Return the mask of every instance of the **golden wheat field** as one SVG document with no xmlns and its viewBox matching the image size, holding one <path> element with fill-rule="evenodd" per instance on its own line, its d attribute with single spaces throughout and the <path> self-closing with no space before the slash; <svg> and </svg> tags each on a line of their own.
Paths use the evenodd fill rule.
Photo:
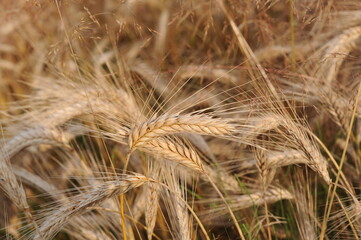
<svg viewBox="0 0 361 240">
<path fill-rule="evenodd" d="M 306 240 L 361 239 L 361 0 L 196 0 L 0 0 L 0 239 L 125 240 L 147 240 L 302 239 Z"/>
</svg>

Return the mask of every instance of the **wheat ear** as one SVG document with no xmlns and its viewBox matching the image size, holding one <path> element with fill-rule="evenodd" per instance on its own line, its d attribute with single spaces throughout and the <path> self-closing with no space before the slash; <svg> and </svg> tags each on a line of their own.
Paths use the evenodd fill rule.
<svg viewBox="0 0 361 240">
<path fill-rule="evenodd" d="M 147 192 L 148 192 L 146 204 L 146 208 L 145 217 L 147 229 L 147 234 L 148 240 L 151 240 L 152 238 L 153 233 L 156 221 L 158 205 L 159 197 L 159 192 L 158 194 L 159 188 L 155 183 L 149 183 L 149 186 L 147 186 Z"/>
<path fill-rule="evenodd" d="M 18 167 L 13 168 L 15 175 L 21 178 L 24 184 L 34 188 L 41 192 L 48 194 L 53 199 L 60 202 L 60 199 L 67 201 L 66 195 L 62 193 L 53 185 L 44 180 L 38 176 L 30 172 L 25 169 Z M 81 224 L 85 222 L 84 221 L 81 216 L 75 216 L 71 221 L 71 229 L 66 229 L 67 233 L 74 234 L 74 230 L 76 230 L 76 234 L 79 238 L 92 239 L 110 239 L 105 236 L 99 237 L 102 233 L 92 229 L 88 229 Z M 93 236 L 92 238 L 89 236 Z M 105 201 L 104 204 L 105 206 Z"/>
<path fill-rule="evenodd" d="M 270 168 L 269 163 L 266 158 L 264 150 L 260 149 L 261 148 L 256 148 L 255 151 L 255 157 L 257 164 L 257 168 L 258 168 L 262 184 L 265 190 L 270 185 L 273 179 L 275 174 L 275 170 L 274 168 Z"/>
<path fill-rule="evenodd" d="M 250 125 L 246 127 L 249 128 L 249 132 L 246 132 L 243 138 L 247 139 L 252 141 L 257 138 L 258 135 L 263 134 L 278 127 L 281 123 L 281 116 L 277 114 L 269 113 L 270 114 L 265 114 L 261 116 L 252 118 L 250 120 Z"/>
<path fill-rule="evenodd" d="M 234 129 L 233 125 L 232 125 L 225 120 L 216 119 L 209 116 L 203 114 L 193 115 L 189 114 L 181 115 L 178 114 L 170 115 L 167 114 L 157 118 L 153 118 L 137 126 L 132 129 L 129 135 L 129 145 L 131 149 L 142 145 L 154 138 L 164 135 L 184 132 L 191 133 L 201 134 L 206 135 L 226 135 L 231 133 Z"/>
<path fill-rule="evenodd" d="M 26 217 L 29 222 L 34 226 L 36 231 L 42 239 L 42 235 L 39 231 L 37 223 L 35 222 L 30 210 L 27 200 L 25 192 L 23 187 L 18 181 L 7 159 L 0 159 L 0 186 L 12 201 L 20 210 L 24 211 Z"/>
<path fill-rule="evenodd" d="M 333 39 L 328 43 L 329 46 L 324 56 L 323 60 L 323 64 L 321 65 L 319 77 L 325 78 L 325 83 L 331 84 L 338 72 L 346 56 L 355 48 L 355 44 L 361 35 L 361 26 L 357 26 L 346 30 L 341 34 Z M 339 57 L 333 57 L 331 56 L 338 53 Z"/>
<path fill-rule="evenodd" d="M 308 159 L 306 158 L 304 153 L 299 151 L 300 150 L 287 150 L 283 151 L 272 151 L 267 153 L 266 156 L 266 160 L 269 168 L 276 168 L 290 165 L 299 164 L 306 164 L 308 163 Z"/>
<path fill-rule="evenodd" d="M 283 199 L 293 199 L 294 197 L 290 192 L 285 189 L 281 188 L 277 188 L 273 187 L 268 189 L 264 192 L 263 191 L 251 194 L 232 198 L 232 202 L 231 206 L 233 206 L 239 209 L 240 205 L 242 210 L 246 207 L 250 207 L 253 205 L 261 205 L 265 203 L 265 202 L 269 203 L 273 203 Z"/>
<path fill-rule="evenodd" d="M 303 153 L 305 159 L 307 159 L 307 165 L 316 172 L 320 174 L 329 185 L 332 181 L 327 170 L 328 164 L 325 158 L 324 158 L 314 142 L 312 138 L 309 137 L 304 127 L 295 123 L 289 118 L 283 118 L 281 126 L 285 129 L 278 128 L 279 133 L 285 137 L 289 142 L 291 144 L 301 152 Z"/>
<path fill-rule="evenodd" d="M 22 131 L 8 141 L 6 143 L 3 147 L 3 152 L 9 160 L 17 153 L 23 149 L 32 145 L 46 144 L 53 145 L 58 145 L 62 143 L 67 143 L 67 136 L 59 130 L 54 128 L 50 128 L 39 126 Z"/>
<path fill-rule="evenodd" d="M 155 183 L 148 183 L 146 187 L 147 195 L 146 208 L 145 217 L 147 229 L 147 234 L 148 240 L 151 240 L 156 222 L 158 206 L 159 198 L 159 185 Z M 160 169 L 161 169 L 159 162 L 155 162 L 150 164 L 151 166 L 155 166 L 150 168 L 150 175 L 154 180 L 158 180 L 159 178 Z"/>
<path fill-rule="evenodd" d="M 197 171 L 204 172 L 204 168 L 200 158 L 198 154 L 196 153 L 194 149 L 187 147 L 179 141 L 176 141 L 171 138 L 160 137 L 150 141 L 146 142 L 141 148 L 143 150 L 154 155 L 159 155 L 167 159 L 183 165 L 189 168 Z"/>
<path fill-rule="evenodd" d="M 27 203 L 26 196 L 24 190 L 22 186 L 18 181 L 9 164 L 8 161 L 4 160 L 5 159 L 0 159 L 0 183 L 2 188 L 17 207 L 22 210 L 28 209 L 29 207 Z"/>
<path fill-rule="evenodd" d="M 121 179 L 106 182 L 96 187 L 87 192 L 79 194 L 80 195 L 74 197 L 70 202 L 49 213 L 47 217 L 45 217 L 43 222 L 40 226 L 40 231 L 45 239 L 50 239 L 65 225 L 66 225 L 70 218 L 76 215 L 81 214 L 89 208 L 94 206 L 112 197 L 117 195 L 122 194 L 133 188 L 138 187 L 151 179 L 139 174 L 134 175 L 128 175 Z M 35 240 L 42 239 L 37 233 L 34 238 Z"/>
<path fill-rule="evenodd" d="M 181 185 L 186 183 L 183 181 L 178 181 L 181 179 L 178 173 L 175 170 L 173 165 L 168 167 L 166 166 L 162 168 L 163 174 L 168 186 L 177 195 L 181 198 L 172 198 L 167 190 L 166 195 L 167 195 L 166 199 L 167 207 L 171 216 L 171 224 L 174 231 L 175 238 L 178 239 L 190 240 L 191 233 L 190 232 L 190 227 L 191 225 L 189 216 L 186 205 L 183 203 L 186 201 L 185 196 L 186 196 L 183 190 L 185 187 L 181 188 Z"/>
<path fill-rule="evenodd" d="M 288 191 L 284 189 L 276 187 L 270 187 L 265 191 L 260 191 L 252 193 L 248 195 L 243 195 L 231 196 L 226 199 L 230 202 L 229 205 L 234 211 L 245 209 L 254 206 L 258 206 L 262 205 L 266 203 L 270 204 L 284 199 L 294 199 L 293 195 Z M 226 207 L 222 205 L 221 206 L 216 209 L 208 210 L 207 214 L 213 214 L 217 212 L 222 212 Z M 210 200 L 200 201 L 203 203 L 212 203 L 217 202 L 220 204 L 222 204 L 222 199 L 213 200 L 215 199 L 208 199 Z M 217 217 L 216 213 L 213 217 Z"/>
</svg>

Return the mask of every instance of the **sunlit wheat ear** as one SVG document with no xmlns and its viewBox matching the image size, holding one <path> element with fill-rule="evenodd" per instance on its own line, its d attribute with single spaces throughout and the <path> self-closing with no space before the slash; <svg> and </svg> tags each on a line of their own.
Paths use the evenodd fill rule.
<svg viewBox="0 0 361 240">
<path fill-rule="evenodd" d="M 98 205 L 107 199 L 108 199 L 117 195 L 125 193 L 133 188 L 138 187 L 151 180 L 140 174 L 134 175 L 129 175 L 122 177 L 118 180 L 109 181 L 97 186 L 95 186 L 90 190 L 80 194 L 71 198 L 70 202 L 63 205 L 56 209 L 49 212 L 44 218 L 40 227 L 40 231 L 44 239 L 51 239 L 57 232 L 61 230 L 64 225 L 66 225 L 71 217 L 81 214 L 86 211 L 89 207 L 93 207 Z M 43 239 L 37 233 L 33 238 L 37 240 Z"/>
<path fill-rule="evenodd" d="M 68 141 L 68 134 L 64 133 L 58 129 L 54 128 L 50 128 L 38 126 L 20 132 L 15 136 L 8 140 L 3 147 L 2 153 L 6 154 L 6 157 L 10 159 L 17 153 L 23 149 L 32 145 L 46 144 L 49 145 L 57 145 L 66 144 Z"/>
<path fill-rule="evenodd" d="M 147 205 L 145 215 L 146 224 L 147 228 L 147 235 L 149 240 L 153 239 L 152 238 L 153 233 L 156 221 L 158 205 L 159 197 L 159 186 L 151 182 L 149 186 L 147 186 L 148 196 L 146 204 Z"/>
<path fill-rule="evenodd" d="M 234 130 L 234 126 L 227 122 L 226 120 L 216 119 L 206 115 L 198 114 L 193 115 L 189 114 L 179 115 L 178 113 L 173 115 L 162 115 L 162 116 L 153 118 L 141 124 L 136 126 L 130 131 L 129 138 L 129 145 L 131 149 L 133 149 L 144 144 L 154 138 L 164 135 L 187 132 L 188 133 L 193 133 L 207 135 L 219 135 L 221 136 L 230 134 Z"/>
<path fill-rule="evenodd" d="M 321 100 L 326 106 L 328 111 L 331 115 L 336 124 L 338 124 L 341 128 L 345 134 L 346 134 L 348 130 L 352 112 L 352 104 L 346 99 L 342 97 L 337 95 L 337 93 L 332 90 L 331 89 L 327 89 L 324 91 L 319 91 L 319 93 Z"/>
<path fill-rule="evenodd" d="M 299 152 L 302 152 L 303 157 L 297 157 L 298 163 L 303 163 L 303 160 L 307 160 L 304 162 L 315 171 L 319 173 L 324 179 L 328 183 L 332 183 L 328 173 L 327 168 L 328 165 L 326 159 L 322 155 L 316 145 L 312 140 L 307 134 L 301 125 L 297 125 L 294 121 L 287 116 L 282 116 L 284 115 L 273 113 L 263 115 L 267 117 L 264 119 L 270 119 L 274 118 L 273 120 L 269 120 L 271 124 L 267 125 L 265 121 L 261 121 L 262 117 L 259 120 L 259 124 L 255 124 L 255 126 L 259 125 L 260 126 L 255 128 L 259 133 L 266 132 L 270 130 L 278 131 L 282 137 L 286 139 L 290 144 L 294 145 L 293 147 L 298 149 Z M 278 163 L 272 162 L 278 159 L 273 159 L 271 162 L 271 165 L 275 165 Z M 251 134 L 252 138 L 253 138 L 259 134 Z M 292 158 L 294 159 L 294 155 Z"/>
<path fill-rule="evenodd" d="M 325 86 L 316 83 L 314 84 L 310 83 L 311 87 L 307 87 L 313 95 L 315 95 L 319 102 L 324 105 L 326 109 L 329 113 L 336 124 L 340 126 L 345 134 L 349 128 L 349 123 L 351 118 L 352 110 L 352 104 L 344 97 L 339 94 L 330 86 Z"/>
<path fill-rule="evenodd" d="M 181 142 L 179 140 L 177 141 L 173 138 L 160 137 L 146 142 L 142 145 L 140 149 L 151 154 L 156 156 L 160 156 L 164 158 L 183 165 L 189 168 L 200 172 L 204 172 L 204 168 L 200 158 L 194 149 L 186 146 Z"/>
</svg>

